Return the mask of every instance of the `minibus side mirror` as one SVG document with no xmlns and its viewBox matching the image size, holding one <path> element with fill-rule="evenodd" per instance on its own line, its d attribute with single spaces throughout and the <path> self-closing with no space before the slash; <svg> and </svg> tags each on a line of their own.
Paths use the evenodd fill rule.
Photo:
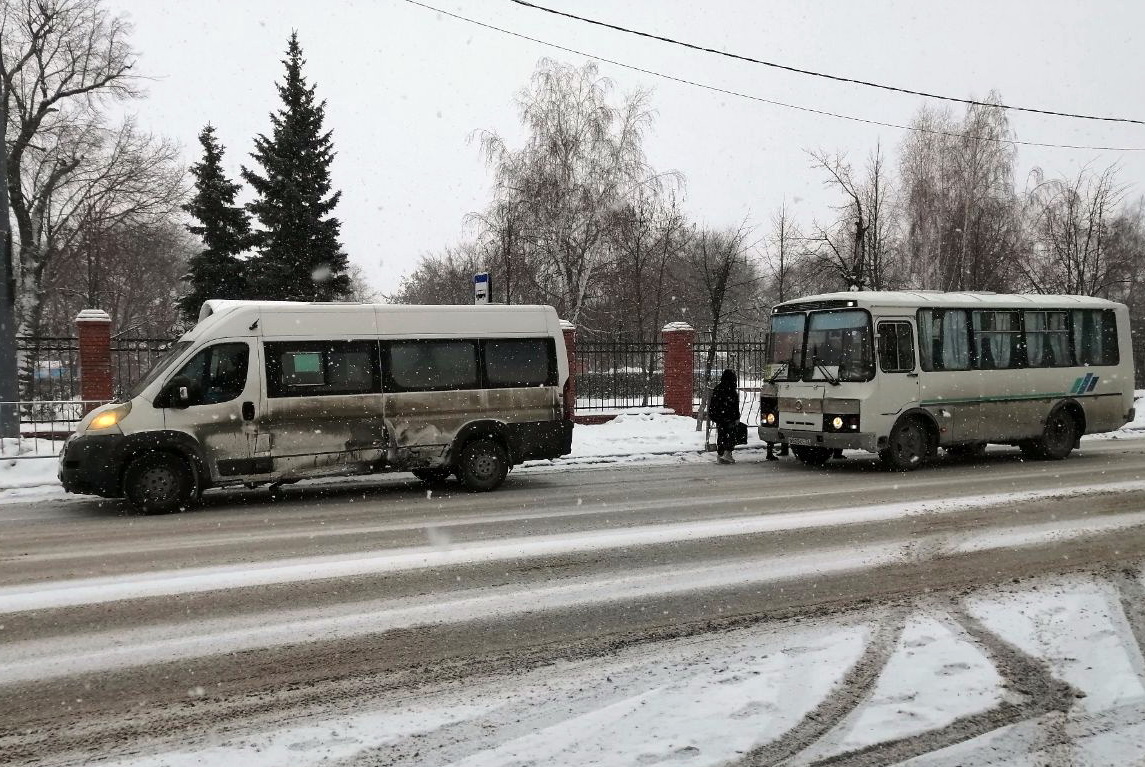
<svg viewBox="0 0 1145 767">
<path fill-rule="evenodd" d="M 155 404 L 161 407 L 185 408 L 195 404 L 197 397 L 197 388 L 191 380 L 184 376 L 176 376 L 165 386 Z"/>
</svg>

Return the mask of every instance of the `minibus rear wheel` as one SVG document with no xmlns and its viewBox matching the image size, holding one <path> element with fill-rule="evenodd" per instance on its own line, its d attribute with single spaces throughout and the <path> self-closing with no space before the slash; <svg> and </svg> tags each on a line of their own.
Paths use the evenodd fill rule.
<svg viewBox="0 0 1145 767">
<path fill-rule="evenodd" d="M 161 514 L 174 512 L 186 507 L 194 500 L 196 482 L 191 469 L 183 459 L 168 452 L 152 451 L 134 458 L 127 467 L 123 479 L 124 495 L 133 506 L 147 514 Z"/>
<path fill-rule="evenodd" d="M 502 483 L 509 469 L 509 462 L 503 446 L 492 439 L 483 438 L 468 442 L 461 450 L 456 465 L 456 472 L 463 485 L 469 490 L 479 492 L 491 491 Z"/>
</svg>

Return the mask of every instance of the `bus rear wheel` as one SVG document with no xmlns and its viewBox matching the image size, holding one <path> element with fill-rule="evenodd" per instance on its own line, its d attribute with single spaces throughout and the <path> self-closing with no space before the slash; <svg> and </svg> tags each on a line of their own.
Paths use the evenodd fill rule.
<svg viewBox="0 0 1145 767">
<path fill-rule="evenodd" d="M 887 468 L 897 471 L 910 471 L 919 467 L 929 452 L 929 438 L 926 428 L 918 418 L 906 418 L 896 423 L 889 436 L 886 448 L 879 452 L 880 459 Z"/>
<path fill-rule="evenodd" d="M 1033 441 L 1020 446 L 1024 454 L 1030 457 L 1049 460 L 1060 460 L 1066 458 L 1073 449 L 1078 437 L 1078 426 L 1075 418 L 1063 408 L 1056 411 L 1047 418 L 1041 437 Z"/>
<path fill-rule="evenodd" d="M 825 465 L 832 455 L 832 450 L 828 448 L 815 446 L 792 446 L 792 450 L 796 458 L 808 466 L 821 467 Z"/>
</svg>

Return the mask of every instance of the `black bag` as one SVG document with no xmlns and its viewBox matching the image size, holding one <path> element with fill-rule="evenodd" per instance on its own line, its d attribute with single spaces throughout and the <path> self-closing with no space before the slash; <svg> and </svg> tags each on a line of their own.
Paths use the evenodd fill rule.
<svg viewBox="0 0 1145 767">
<path fill-rule="evenodd" d="M 748 432 L 747 425 L 742 422 L 737 422 L 734 427 L 735 445 L 746 445 L 748 441 Z"/>
</svg>

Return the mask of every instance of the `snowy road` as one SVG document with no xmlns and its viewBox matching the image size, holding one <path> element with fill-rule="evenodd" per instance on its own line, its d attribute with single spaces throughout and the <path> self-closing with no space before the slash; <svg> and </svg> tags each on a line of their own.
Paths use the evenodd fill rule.
<svg viewBox="0 0 1145 767">
<path fill-rule="evenodd" d="M 914 759 L 942 764 L 1072 763 L 1079 753 L 1122 760 L 1145 735 L 1145 678 L 1138 640 L 1145 637 L 1145 590 L 1135 568 L 1145 559 L 1145 440 L 1095 441 L 1064 463 L 1022 463 L 1012 451 L 898 476 L 857 458 L 814 472 L 789 460 L 767 465 L 757 451 L 730 468 L 667 458 L 641 465 L 519 470 L 496 494 L 470 495 L 449 486 L 432 492 L 403 477 L 221 494 L 191 513 L 166 517 L 136 517 L 118 503 L 70 498 L 0 504 L 0 763 L 80 763 L 97 756 L 127 764 L 310 764 L 326 758 L 364 764 L 771 764 L 779 761 L 878 764 Z"/>
</svg>

